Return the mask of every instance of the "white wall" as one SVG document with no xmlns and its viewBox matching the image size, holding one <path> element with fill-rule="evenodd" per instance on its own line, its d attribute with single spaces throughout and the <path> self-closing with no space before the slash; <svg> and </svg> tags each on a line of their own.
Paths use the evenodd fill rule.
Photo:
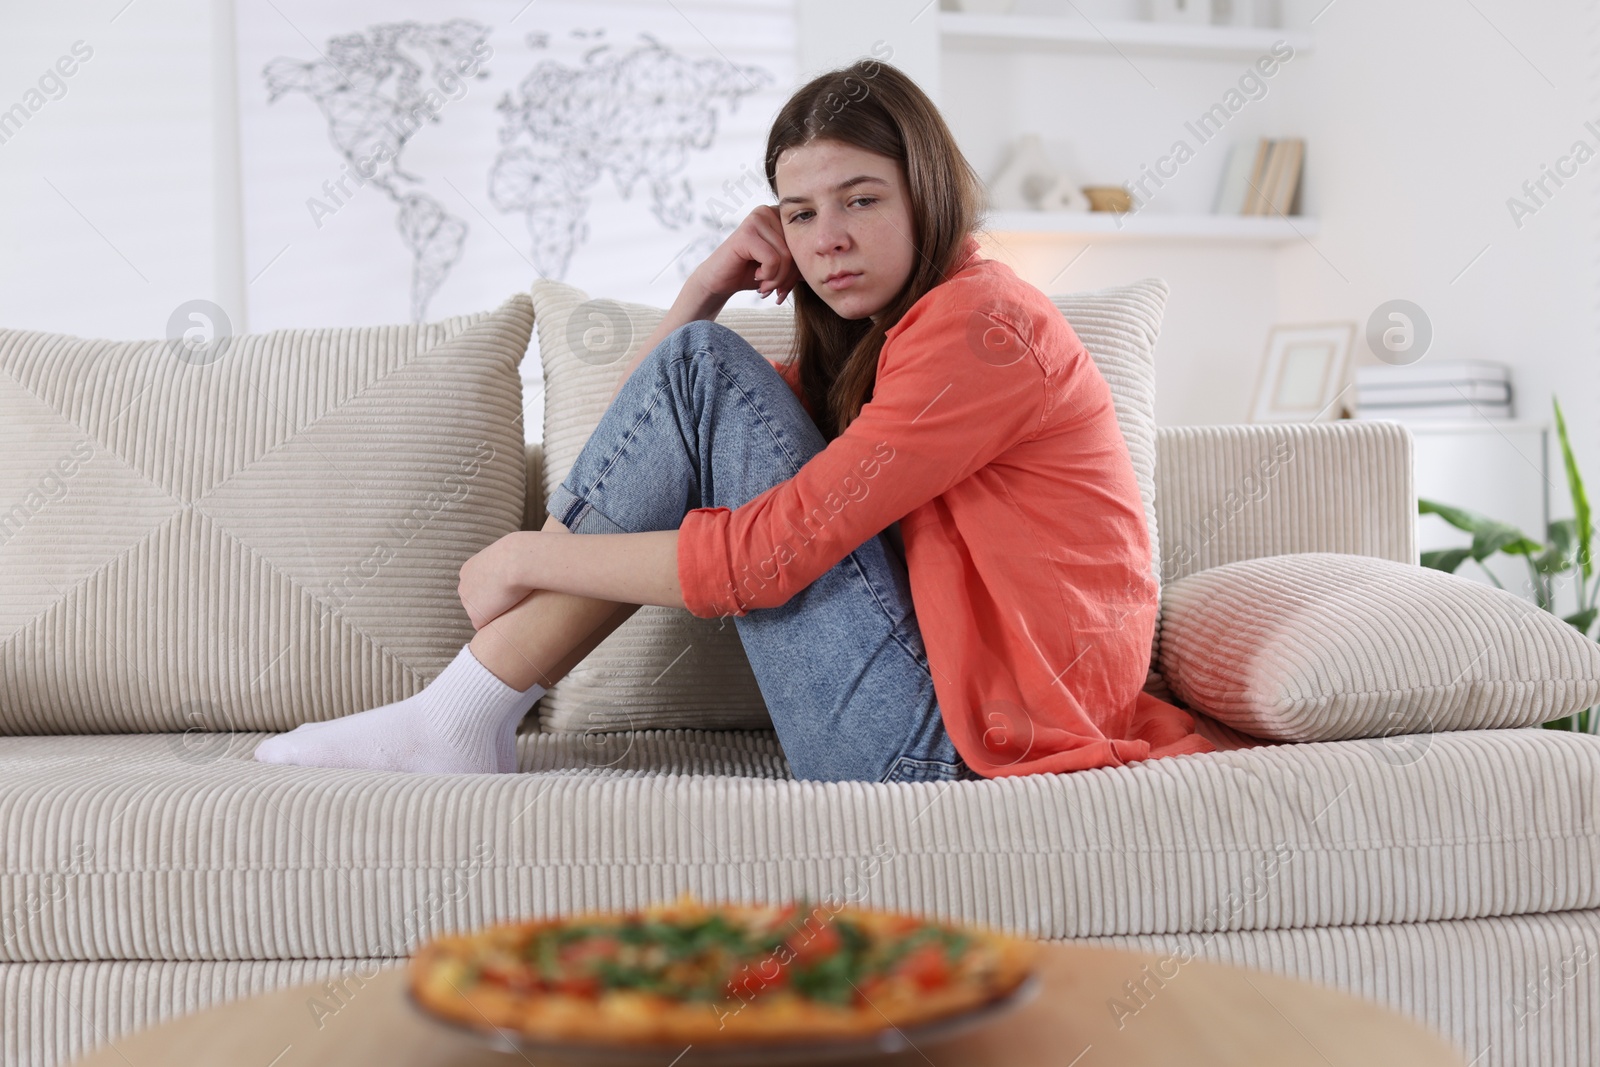
<svg viewBox="0 0 1600 1067">
<path fill-rule="evenodd" d="M 164 336 L 168 314 L 187 299 L 220 297 L 233 266 L 219 259 L 213 89 L 213 22 L 211 0 L 99 0 L 47 5 L 8 4 L 0 20 L 0 111 L 30 101 L 29 92 L 78 43 L 92 53 L 67 79 L 60 99 L 30 98 L 42 104 L 0 148 L 0 324 L 120 339 Z"/>
</svg>

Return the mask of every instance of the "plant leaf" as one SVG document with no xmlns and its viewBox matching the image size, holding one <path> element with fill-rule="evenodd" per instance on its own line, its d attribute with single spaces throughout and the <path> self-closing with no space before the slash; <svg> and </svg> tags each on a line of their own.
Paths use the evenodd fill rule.
<svg viewBox="0 0 1600 1067">
<path fill-rule="evenodd" d="M 1529 555 L 1543 550 L 1546 546 L 1529 538 L 1518 528 L 1469 510 L 1448 505 L 1424 498 L 1418 498 L 1418 514 L 1435 514 L 1451 525 L 1474 535 L 1471 557 L 1480 561 L 1498 551 L 1513 555 Z"/>
<path fill-rule="evenodd" d="M 1437 514 L 1449 524 L 1474 535 L 1471 557 L 1481 561 L 1498 550 L 1513 555 L 1528 555 L 1543 550 L 1545 546 L 1529 538 L 1518 528 L 1469 510 L 1448 505 L 1424 498 L 1418 498 L 1418 514 Z"/>
<path fill-rule="evenodd" d="M 1577 543 L 1577 556 L 1583 577 L 1588 580 L 1592 573 L 1591 546 L 1593 535 L 1592 517 L 1583 482 L 1572 451 L 1563 415 L 1558 401 L 1553 394 L 1552 399 L 1559 441 L 1561 446 L 1564 465 L 1574 506 Z"/>
<path fill-rule="evenodd" d="M 1465 560 L 1471 557 L 1471 550 L 1467 548 L 1450 548 L 1439 550 L 1433 550 L 1422 553 L 1420 561 L 1422 566 L 1447 572 L 1454 573 Z"/>
<path fill-rule="evenodd" d="M 1472 548 L 1472 557 L 1480 561 L 1497 551 L 1512 555 L 1529 555 L 1543 550 L 1546 546 L 1530 539 L 1517 528 L 1509 524 L 1492 521 L 1475 533 Z"/>
<path fill-rule="evenodd" d="M 1501 524 L 1481 514 L 1423 498 L 1418 498 L 1418 514 L 1437 514 L 1450 525 L 1476 535 L 1481 530 Z"/>
<path fill-rule="evenodd" d="M 1600 607 L 1592 607 L 1582 611 L 1565 617 L 1563 621 L 1573 626 L 1586 636 L 1600 611 Z"/>
<path fill-rule="evenodd" d="M 1532 558 L 1530 562 L 1536 572 L 1541 575 L 1554 575 L 1564 573 L 1572 568 L 1575 561 L 1570 555 L 1563 553 L 1558 547 L 1551 547 L 1539 555 Z"/>
<path fill-rule="evenodd" d="M 1562 519 L 1550 522 L 1547 529 L 1547 537 L 1552 546 L 1557 550 L 1566 555 L 1571 555 L 1576 542 L 1576 519 Z"/>
</svg>

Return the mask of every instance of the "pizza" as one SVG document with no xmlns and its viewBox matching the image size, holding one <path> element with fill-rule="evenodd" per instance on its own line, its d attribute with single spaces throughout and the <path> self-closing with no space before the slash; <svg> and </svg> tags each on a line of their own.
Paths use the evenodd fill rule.
<svg viewBox="0 0 1600 1067">
<path fill-rule="evenodd" d="M 437 1017 L 482 1031 L 511 1032 L 531 1041 L 627 1045 L 849 1039 L 962 1014 L 1013 994 L 1034 970 L 1036 945 L 985 928 L 942 923 L 907 914 L 801 901 L 780 905 L 704 904 L 686 895 L 677 901 L 626 912 L 592 912 L 567 918 L 515 921 L 436 938 L 418 948 L 408 964 L 408 992 L 420 1008 Z"/>
</svg>

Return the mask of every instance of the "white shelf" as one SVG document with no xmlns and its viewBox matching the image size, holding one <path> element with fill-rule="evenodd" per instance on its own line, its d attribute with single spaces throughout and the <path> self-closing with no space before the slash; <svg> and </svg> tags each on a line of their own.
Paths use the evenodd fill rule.
<svg viewBox="0 0 1600 1067">
<path fill-rule="evenodd" d="M 986 15 L 940 11 L 938 17 L 938 31 L 946 41 L 972 44 L 1025 45 L 1037 48 L 1051 47 L 1174 56 L 1205 59 L 1259 56 L 1270 52 L 1276 42 L 1285 41 L 1298 53 L 1312 51 L 1314 37 L 1308 32 L 1289 29 L 1192 25 L 1146 21 L 1091 21 L 1078 16 Z"/>
<path fill-rule="evenodd" d="M 1184 215 L 1143 212 L 1130 214 L 1021 211 L 998 211 L 989 213 L 983 228 L 991 232 L 1103 238 L 1235 241 L 1262 243 L 1285 243 L 1315 237 L 1319 229 L 1319 219 L 1304 216 L 1276 217 L 1251 217 L 1216 215 Z"/>
</svg>

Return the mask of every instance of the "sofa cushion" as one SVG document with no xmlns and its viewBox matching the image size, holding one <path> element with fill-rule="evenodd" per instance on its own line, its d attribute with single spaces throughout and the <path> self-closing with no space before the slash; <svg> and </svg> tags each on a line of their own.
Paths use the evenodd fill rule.
<svg viewBox="0 0 1600 1067">
<path fill-rule="evenodd" d="M 1343 553 L 1297 553 L 1239 561 L 1207 569 L 1168 583 L 1164 592 L 1161 672 L 1174 693 L 1190 706 L 1252 736 L 1290 741 L 1315 741 L 1486 728 L 1527 727 L 1565 716 L 1600 702 L 1600 646 L 1555 616 L 1508 591 L 1421 566 Z"/>
<path fill-rule="evenodd" d="M 1600 906 L 1600 827 L 1591 804 L 1600 785 L 1600 737 L 1526 728 L 1261 747 L 1068 773 L 938 784 L 793 781 L 773 734 L 757 731 L 523 735 L 520 775 L 437 775 L 260 765 L 249 758 L 262 734 L 0 737 L 0 897 L 20 905 L 7 915 L 0 960 L 399 958 L 431 934 L 519 916 L 638 906 L 689 890 L 711 899 L 775 900 L 801 894 L 904 908 L 1050 938 L 1345 926 L 1552 912 Z"/>
<path fill-rule="evenodd" d="M 696 618 L 683 609 L 643 606 L 541 700 L 541 724 L 545 730 L 585 731 L 656 728 L 770 728 L 770 720 L 734 628 L 723 620 Z M 537 336 L 545 383 L 544 488 L 546 496 L 563 480 L 605 410 L 631 348 L 648 338 L 666 312 L 664 308 L 596 298 L 571 285 L 542 278 L 532 285 Z M 1120 427 L 1126 440 L 1151 534 L 1153 575 L 1161 576 L 1154 501 L 1155 444 L 1153 351 L 1167 295 L 1165 282 L 1149 280 L 1118 288 L 1050 297 L 1076 330 L 1110 386 Z M 725 310 L 717 317 L 768 358 L 782 363 L 790 357 L 794 313 L 787 307 Z"/>
<path fill-rule="evenodd" d="M 391 702 L 418 692 L 474 634 L 457 592 L 461 563 L 523 522 L 525 460 L 518 369 L 532 329 L 530 300 L 518 293 L 497 309 L 423 325 L 282 331 L 233 338 L 213 349 L 187 349 L 166 341 L 118 342 L 0 329 L 0 499 L 10 507 L 0 530 L 0 733 L 88 733 L 198 729 L 284 730 Z"/>
</svg>

